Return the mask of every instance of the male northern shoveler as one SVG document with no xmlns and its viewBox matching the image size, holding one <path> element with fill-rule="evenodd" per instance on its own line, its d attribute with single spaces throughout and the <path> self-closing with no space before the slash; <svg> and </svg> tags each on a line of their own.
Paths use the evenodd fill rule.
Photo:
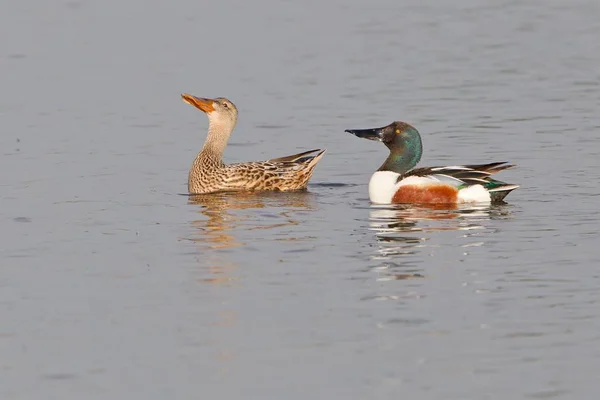
<svg viewBox="0 0 600 400">
<path fill-rule="evenodd" d="M 200 194 L 229 191 L 288 191 L 305 189 L 316 165 L 326 151 L 318 149 L 264 161 L 240 163 L 227 165 L 222 162 L 222 156 L 230 136 L 237 122 L 238 112 L 236 107 L 230 100 L 221 97 L 213 99 L 200 98 L 187 94 L 182 94 L 183 101 L 196 107 L 207 114 L 209 121 L 208 135 L 205 144 L 196 157 L 189 172 L 188 183 L 188 191 L 192 194 Z"/>
<path fill-rule="evenodd" d="M 358 137 L 383 142 L 390 150 L 390 154 L 383 164 L 372 176 L 369 183 L 369 197 L 372 202 L 381 204 L 404 203 L 454 204 L 459 203 L 500 202 L 513 190 L 520 186 L 492 179 L 490 175 L 514 166 L 502 161 L 487 164 L 415 168 L 422 155 L 422 142 L 419 132 L 412 126 L 404 122 L 396 121 L 384 127 L 368 129 L 351 129 L 346 131 Z"/>
</svg>

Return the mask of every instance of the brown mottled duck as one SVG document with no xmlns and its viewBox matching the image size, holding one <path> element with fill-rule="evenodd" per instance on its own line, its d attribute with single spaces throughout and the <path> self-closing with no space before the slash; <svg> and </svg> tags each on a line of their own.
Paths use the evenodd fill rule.
<svg viewBox="0 0 600 400">
<path fill-rule="evenodd" d="M 229 138 L 237 123 L 238 113 L 236 106 L 228 99 L 221 97 L 212 99 L 195 97 L 189 94 L 182 94 L 183 101 L 205 112 L 209 120 L 208 136 L 202 149 L 198 154 L 192 164 L 188 179 L 188 190 L 190 194 L 201 194 L 232 191 L 292 191 L 305 189 L 316 165 L 323 156 L 326 150 L 316 149 L 288 156 L 262 161 L 227 164 L 223 163 L 222 156 Z"/>
</svg>

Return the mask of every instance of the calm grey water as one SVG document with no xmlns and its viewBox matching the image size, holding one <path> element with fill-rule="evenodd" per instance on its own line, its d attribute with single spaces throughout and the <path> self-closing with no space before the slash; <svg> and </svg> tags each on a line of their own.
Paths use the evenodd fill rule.
<svg viewBox="0 0 600 400">
<path fill-rule="evenodd" d="M 596 399 L 600 364 L 600 189 L 600 68 L 600 3 L 596 1 L 462 1 L 452 3 L 386 0 L 360 1 L 189 1 L 174 3 L 141 0 L 92 2 L 4 2 L 0 16 L 0 130 L 0 399 Z M 426 149 L 421 165 L 508 161 L 519 165 L 498 178 L 521 185 L 502 206 L 443 210 L 414 207 L 384 208 L 368 204 L 367 180 L 387 155 L 384 146 L 345 134 L 344 129 L 383 126 L 395 119 L 412 123 L 421 131 Z M 328 149 L 306 193 L 185 197 L 188 167 L 205 138 L 207 117 L 179 99 L 182 92 L 208 97 L 227 96 L 239 106 L 240 120 L 225 156 L 229 162 L 270 158 L 319 147 Z"/>
</svg>

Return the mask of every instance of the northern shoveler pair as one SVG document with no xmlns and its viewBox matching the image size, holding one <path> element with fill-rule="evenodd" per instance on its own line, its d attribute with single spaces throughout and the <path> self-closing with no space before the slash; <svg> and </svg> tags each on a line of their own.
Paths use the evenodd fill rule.
<svg viewBox="0 0 600 400">
<path fill-rule="evenodd" d="M 369 183 L 369 197 L 372 202 L 381 204 L 408 203 L 451 204 L 477 202 L 499 202 L 518 186 L 492 179 L 491 175 L 513 166 L 504 162 L 498 162 L 486 164 L 415 168 L 422 155 L 422 144 L 419 132 L 411 125 L 398 121 L 381 128 L 345 130 L 358 137 L 382 142 L 390 149 L 390 154 L 383 164 L 373 175 Z M 208 135 L 204 145 L 191 166 L 188 179 L 188 191 L 192 194 L 202 194 L 229 191 L 288 191 L 305 189 L 316 165 L 323 156 L 326 150 L 317 149 L 265 161 L 240 163 L 227 165 L 223 163 L 222 156 L 229 138 L 237 123 L 238 113 L 236 106 L 228 99 L 221 97 L 213 99 L 196 97 L 189 94 L 181 94 L 184 102 L 193 105 L 207 114 L 209 121 Z"/>
</svg>

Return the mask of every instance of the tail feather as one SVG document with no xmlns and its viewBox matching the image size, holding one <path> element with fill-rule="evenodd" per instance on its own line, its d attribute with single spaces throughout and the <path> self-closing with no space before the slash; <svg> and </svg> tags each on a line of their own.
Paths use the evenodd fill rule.
<svg viewBox="0 0 600 400">
<path fill-rule="evenodd" d="M 499 202 L 503 201 L 506 196 L 513 190 L 519 187 L 519 185 L 513 184 L 505 184 L 503 183 L 499 186 L 487 189 L 490 194 L 492 202 Z M 497 184 L 501 182 L 496 181 Z"/>
<path fill-rule="evenodd" d="M 302 162 L 310 160 L 309 163 L 309 168 L 313 169 L 316 165 L 324 155 L 326 151 L 326 149 L 324 149 L 314 156 L 308 157 L 304 160 Z"/>
<path fill-rule="evenodd" d="M 491 193 L 496 192 L 507 191 L 511 191 L 519 187 L 520 187 L 520 185 L 512 184 L 506 184 L 495 188 L 489 189 L 487 190 Z"/>
<path fill-rule="evenodd" d="M 475 170 L 489 173 L 490 175 L 513 167 L 516 165 L 509 164 L 506 162 L 492 162 L 494 163 L 483 164 L 465 165 L 465 167 Z"/>
<path fill-rule="evenodd" d="M 303 172 L 299 175 L 301 180 L 298 186 L 298 189 L 305 189 L 308 183 L 312 176 L 316 166 L 325 153 L 326 149 L 320 151 L 316 155 L 312 156 L 306 156 L 296 160 L 294 163 L 295 165 L 299 165 Z"/>
<path fill-rule="evenodd" d="M 271 159 L 267 161 L 276 163 L 281 162 L 292 162 L 301 163 L 307 160 L 312 158 L 316 158 L 323 154 L 326 150 L 316 149 L 307 151 L 292 155 Z M 311 154 L 316 152 L 320 153 L 313 155 L 309 156 L 307 155 Z"/>
</svg>

